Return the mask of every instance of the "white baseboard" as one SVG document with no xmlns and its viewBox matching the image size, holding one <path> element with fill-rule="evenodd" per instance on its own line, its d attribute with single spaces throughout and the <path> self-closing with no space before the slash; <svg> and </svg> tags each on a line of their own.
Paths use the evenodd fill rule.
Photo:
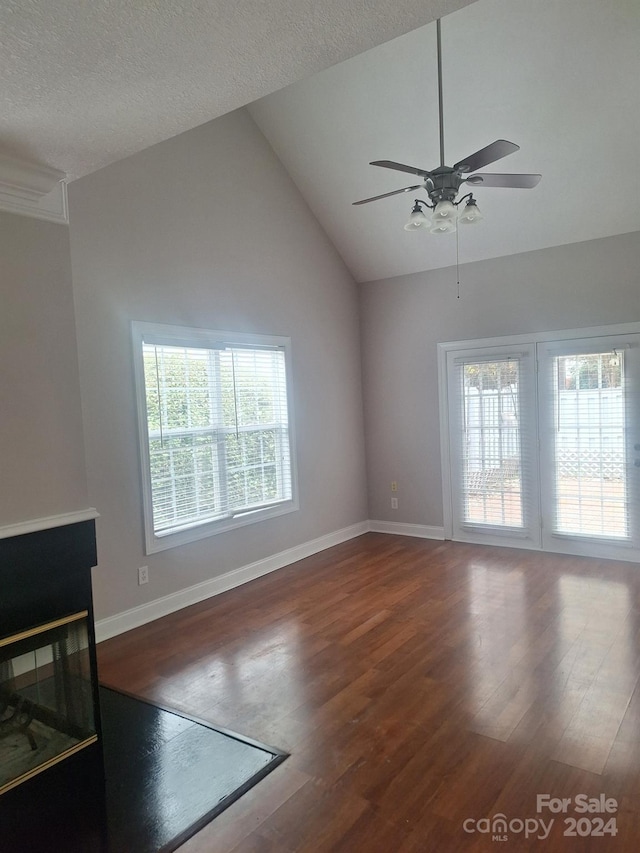
<svg viewBox="0 0 640 853">
<path fill-rule="evenodd" d="M 445 536 L 444 527 L 415 524 L 377 520 L 371 520 L 369 523 L 369 531 L 376 532 L 430 539 L 444 540 Z"/>
<path fill-rule="evenodd" d="M 366 533 L 370 530 L 369 522 L 365 521 L 334 532 L 195 585 L 107 618 L 96 621 L 96 640 L 100 642 L 174 612 L 178 610 L 229 590 L 326 549 Z"/>
<path fill-rule="evenodd" d="M 368 532 L 377 532 L 440 540 L 444 540 L 444 528 L 423 525 L 381 521 L 365 521 L 347 527 L 195 585 L 107 618 L 96 621 L 96 641 L 102 641 L 234 588 L 324 550 Z"/>
</svg>

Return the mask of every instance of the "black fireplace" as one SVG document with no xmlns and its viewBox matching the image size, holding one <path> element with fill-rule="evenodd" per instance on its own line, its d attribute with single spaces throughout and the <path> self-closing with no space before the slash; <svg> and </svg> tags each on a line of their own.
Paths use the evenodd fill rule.
<svg viewBox="0 0 640 853">
<path fill-rule="evenodd" d="M 0 539 L 0 850 L 6 853 L 101 850 L 100 828 L 104 825 L 104 777 L 100 726 L 91 581 L 91 569 L 96 563 L 95 524 L 90 520 Z"/>
</svg>

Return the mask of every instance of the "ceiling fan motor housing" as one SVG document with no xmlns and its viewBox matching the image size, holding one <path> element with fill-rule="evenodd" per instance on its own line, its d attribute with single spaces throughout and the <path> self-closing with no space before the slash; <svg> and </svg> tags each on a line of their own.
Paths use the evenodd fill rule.
<svg viewBox="0 0 640 853">
<path fill-rule="evenodd" d="M 432 203 L 436 204 L 441 201 L 447 201 L 454 202 L 461 184 L 464 180 L 460 172 L 450 167 L 441 166 L 433 170 L 431 177 L 427 179 L 425 186 L 427 192 Z"/>
</svg>

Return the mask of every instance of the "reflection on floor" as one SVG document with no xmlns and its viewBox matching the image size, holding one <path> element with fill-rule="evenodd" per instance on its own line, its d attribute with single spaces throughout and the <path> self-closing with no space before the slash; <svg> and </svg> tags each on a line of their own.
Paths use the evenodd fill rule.
<svg viewBox="0 0 640 853">
<path fill-rule="evenodd" d="M 497 849 L 481 821 L 503 814 L 507 819 L 554 820 L 547 839 L 526 838 L 517 823 L 506 832 L 515 849 L 625 851 L 637 851 L 640 818 L 640 570 L 633 564 L 369 533 L 248 584 L 101 644 L 98 650 L 101 680 L 278 745 L 293 754 L 282 766 L 182 847 L 181 853 L 242 853 L 253 850 L 316 853 L 415 853 Z M 615 799 L 615 812 L 577 812 L 576 796 Z M 538 808 L 538 795 L 569 799 L 566 814 Z M 565 836 L 567 820 L 585 818 L 576 837 Z M 603 819 L 600 837 L 592 836 L 598 815 Z"/>
<path fill-rule="evenodd" d="M 100 700 L 104 742 L 108 839 L 108 853 L 154 853 L 171 851 L 261 779 L 286 757 L 254 742 L 249 742 L 112 690 L 100 688 Z"/>
</svg>

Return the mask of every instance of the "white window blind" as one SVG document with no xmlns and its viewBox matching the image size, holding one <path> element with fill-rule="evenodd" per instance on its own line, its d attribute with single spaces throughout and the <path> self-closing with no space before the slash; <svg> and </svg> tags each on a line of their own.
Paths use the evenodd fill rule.
<svg viewBox="0 0 640 853">
<path fill-rule="evenodd" d="M 520 358 L 509 358 L 501 360 L 462 361 L 457 364 L 460 397 L 462 469 L 462 519 L 464 523 L 516 528 L 522 528 L 524 524 L 521 453 L 522 449 L 520 425 Z"/>
<path fill-rule="evenodd" d="M 181 340 L 163 340 L 162 334 L 143 331 L 140 342 L 142 356 L 144 443 L 145 447 L 148 525 L 155 540 L 209 524 L 207 534 L 228 528 L 238 521 L 258 520 L 271 510 L 293 501 L 292 455 L 287 392 L 286 347 L 221 341 L 201 344 L 197 333 L 190 345 L 188 330 L 181 330 Z"/>
<path fill-rule="evenodd" d="M 554 532 L 566 535 L 602 537 L 625 540 L 629 538 L 629 492 L 626 474 L 627 422 L 624 387 L 625 373 L 625 349 L 551 355 L 547 393 L 553 402 L 554 431 L 553 452 L 553 484 L 555 495 Z"/>
<path fill-rule="evenodd" d="M 533 541 L 539 536 L 533 490 L 534 453 L 534 436 L 527 415 L 531 405 L 534 379 L 531 350 L 517 351 L 505 348 L 481 349 L 448 353 L 448 365 L 450 453 L 454 536 L 459 539 L 473 541 L 478 533 L 503 540 L 510 537 L 520 542 L 526 539 Z"/>
</svg>

